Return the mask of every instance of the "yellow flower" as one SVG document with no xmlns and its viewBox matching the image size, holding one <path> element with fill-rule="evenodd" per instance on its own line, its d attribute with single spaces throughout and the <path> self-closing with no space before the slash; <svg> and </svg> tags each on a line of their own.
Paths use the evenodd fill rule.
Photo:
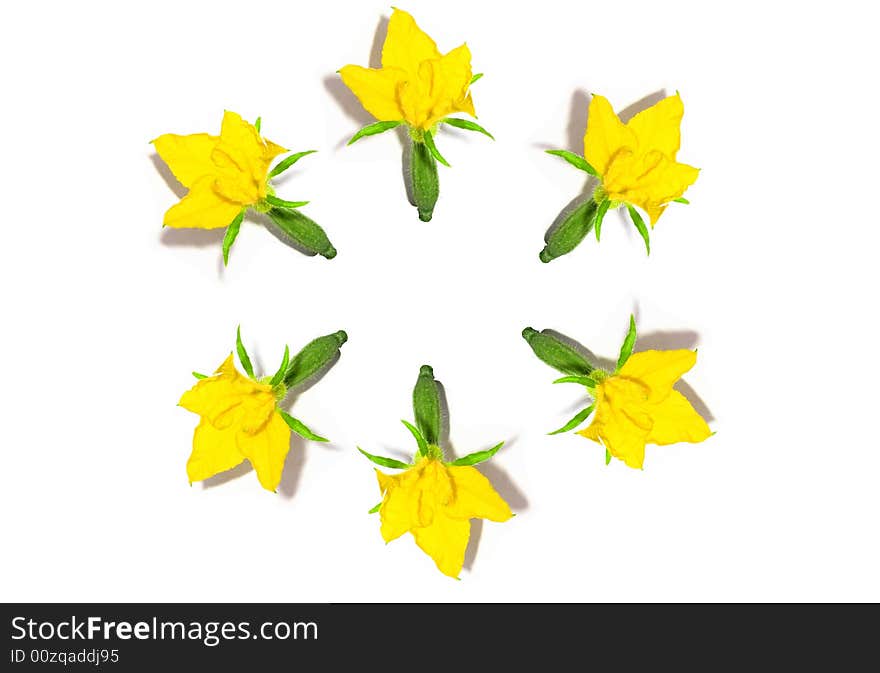
<svg viewBox="0 0 880 673">
<path fill-rule="evenodd" d="M 187 471 L 190 482 L 200 481 L 236 466 L 246 459 L 250 461 L 262 486 L 268 490 L 275 491 L 279 485 L 286 456 L 289 450 L 291 429 L 277 409 L 277 398 L 273 386 L 252 380 L 239 373 L 230 354 L 213 376 L 202 379 L 181 397 L 179 405 L 201 416 L 201 420 L 194 433 L 193 449 L 187 464 Z"/>
<path fill-rule="evenodd" d="M 463 112 L 476 116 L 469 90 L 472 78 L 471 55 L 467 45 L 463 44 L 444 55 L 439 52 L 434 41 L 417 26 L 412 16 L 404 11 L 395 9 L 389 21 L 388 30 L 382 53 L 382 69 L 372 69 L 348 64 L 339 71 L 343 81 L 358 98 L 366 110 L 380 121 L 404 121 L 414 128 L 428 131 L 441 119 L 454 112 Z"/>
<path fill-rule="evenodd" d="M 225 111 L 219 137 L 204 133 L 188 135 L 165 134 L 152 141 L 159 155 L 167 164 L 175 176 L 189 191 L 181 200 L 167 211 L 164 218 L 164 225 L 176 228 L 197 228 L 210 229 L 227 227 L 245 207 L 257 205 L 272 193 L 267 183 L 270 163 L 277 156 L 288 150 L 262 137 L 256 127 L 244 120 L 235 112 Z"/>
<path fill-rule="evenodd" d="M 590 103 L 587 127 L 584 139 L 584 157 L 602 180 L 601 189 L 613 207 L 621 203 L 640 207 L 647 213 L 653 226 L 669 202 L 681 197 L 689 186 L 696 181 L 700 169 L 675 161 L 680 144 L 680 124 L 684 111 L 680 96 L 676 94 L 635 115 L 626 125 L 622 123 L 606 98 L 595 94 Z"/>
<path fill-rule="evenodd" d="M 696 363 L 696 352 L 688 350 L 659 351 L 651 350 L 631 355 L 617 373 L 603 378 L 597 370 L 590 375 L 598 381 L 595 390 L 596 413 L 591 425 L 576 434 L 603 444 L 613 457 L 623 460 L 629 467 L 642 468 L 646 444 L 666 445 L 681 442 L 700 442 L 712 435 L 708 426 L 684 396 L 672 388 L 676 381 Z"/>
<path fill-rule="evenodd" d="M 410 531 L 420 548 L 434 560 L 439 570 L 450 577 L 457 578 L 462 568 L 469 538 L 471 518 L 481 518 L 499 522 L 506 521 L 512 517 L 511 509 L 483 475 L 475 467 L 444 464 L 439 458 L 423 457 L 412 467 L 397 475 L 389 475 L 376 471 L 383 498 L 379 511 L 381 519 L 381 534 L 387 543 Z"/>
</svg>

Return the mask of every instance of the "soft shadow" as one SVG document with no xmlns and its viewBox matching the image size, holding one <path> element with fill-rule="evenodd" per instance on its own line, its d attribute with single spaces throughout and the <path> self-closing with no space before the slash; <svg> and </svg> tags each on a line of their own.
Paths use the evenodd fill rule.
<svg viewBox="0 0 880 673">
<path fill-rule="evenodd" d="M 436 381 L 439 396 L 440 416 L 441 417 L 439 442 L 441 447 L 446 448 L 448 447 L 453 456 L 454 454 L 450 441 L 450 419 L 448 399 L 445 387 L 440 381 Z"/>
<path fill-rule="evenodd" d="M 279 491 L 284 498 L 289 499 L 295 495 L 306 458 L 305 452 L 306 440 L 292 432 L 291 441 L 291 448 L 286 460 Z M 335 365 L 341 357 L 341 353 L 337 353 L 330 361 L 309 377 L 289 389 L 288 395 L 282 403 L 288 413 L 294 405 L 299 395 L 313 386 L 325 376 Z M 331 443 L 317 442 L 322 448 L 338 451 L 342 448 Z M 321 429 L 317 428 L 311 429 L 318 434 L 322 434 Z"/>
<path fill-rule="evenodd" d="M 350 118 L 357 124 L 358 128 L 374 123 L 375 120 L 363 107 L 357 98 L 343 82 L 338 72 L 325 77 L 323 81 L 325 89 L 329 92 L 346 114 Z M 340 149 L 348 143 L 353 133 L 347 135 L 336 144 L 335 149 Z"/>
<path fill-rule="evenodd" d="M 483 529 L 483 519 L 472 519 L 470 522 L 470 535 L 466 549 L 463 566 L 466 570 L 471 571 L 473 566 L 480 543 Z"/>
<path fill-rule="evenodd" d="M 699 340 L 699 335 L 693 330 L 680 330 L 678 331 L 656 331 L 638 337 L 634 352 L 640 352 L 648 350 L 667 350 L 686 349 L 691 350 L 695 348 Z M 681 379 L 674 386 L 691 404 L 698 413 L 708 422 L 716 420 L 707 405 L 688 383 Z"/>
<path fill-rule="evenodd" d="M 304 465 L 306 461 L 305 446 L 305 440 L 295 433 L 291 433 L 291 444 L 289 452 L 286 458 L 281 480 L 279 485 L 278 492 L 284 499 L 291 499 L 296 493 L 299 486 Z"/>
<path fill-rule="evenodd" d="M 628 106 L 619 112 L 618 116 L 623 123 L 627 123 L 637 114 L 647 109 L 667 97 L 666 90 L 663 88 L 649 94 Z"/>
<path fill-rule="evenodd" d="M 583 152 L 583 138 L 589 105 L 589 96 L 584 90 L 577 90 L 573 93 L 570 105 L 569 119 L 566 131 L 566 149 L 579 155 Z M 592 194 L 599 181 L 591 176 L 587 176 L 580 193 L 571 200 L 558 214 L 545 232 L 544 242 L 548 243 L 554 234 L 570 215 L 592 197 Z M 556 149 L 558 147 L 541 144 L 535 146 L 541 149 Z M 592 224 L 587 231 L 587 236 L 592 230 Z"/>
<path fill-rule="evenodd" d="M 412 143 L 407 136 L 408 130 L 402 126 L 395 129 L 402 148 L 402 174 L 407 198 L 411 206 L 416 207 L 412 177 L 412 152 L 413 148 Z"/>
<path fill-rule="evenodd" d="M 161 230 L 160 239 L 162 245 L 174 247 L 196 247 L 201 248 L 221 245 L 225 234 L 225 228 L 209 229 L 199 229 L 195 228 L 187 229 L 178 229 L 166 227 Z"/>
<path fill-rule="evenodd" d="M 168 187 L 174 192 L 178 199 L 183 198 L 188 192 L 187 188 L 178 182 L 168 166 L 157 153 L 153 153 L 150 158 L 156 170 L 163 179 Z"/>
<path fill-rule="evenodd" d="M 608 370 L 613 370 L 616 365 L 616 360 L 598 357 L 589 349 L 578 341 L 562 333 L 549 328 L 546 332 L 575 350 L 596 366 Z"/>
<path fill-rule="evenodd" d="M 478 468 L 515 513 L 525 511 L 528 507 L 528 501 L 522 491 L 518 488 L 510 477 L 501 467 L 491 460 L 479 465 Z M 465 554 L 464 565 L 466 569 L 471 570 L 476 559 L 482 534 L 484 523 L 482 519 L 471 519 L 471 533 Z M 501 451 L 513 444 L 515 440 L 510 440 Z"/>
<path fill-rule="evenodd" d="M 325 77 L 323 81 L 325 88 L 336 101 L 347 115 L 361 127 L 374 122 L 374 118 L 366 111 L 355 96 L 342 81 L 337 72 Z M 383 15 L 379 20 L 375 30 L 368 63 L 370 68 L 381 68 L 382 50 L 389 25 L 389 18 Z M 347 136 L 337 145 L 336 149 L 343 147 L 351 137 Z"/>
<path fill-rule="evenodd" d="M 699 341 L 699 336 L 695 331 L 689 330 L 680 330 L 678 331 L 657 331 L 638 336 L 637 342 L 634 352 L 640 352 L 650 350 L 660 350 L 693 349 Z"/>
<path fill-rule="evenodd" d="M 584 138 L 589 107 L 590 100 L 590 96 L 585 90 L 576 90 L 572 95 L 569 114 L 569 119 L 566 131 L 567 150 L 581 155 L 584 150 Z"/>
<path fill-rule="evenodd" d="M 209 489 L 222 485 L 239 478 L 253 471 L 250 461 L 244 460 L 241 464 L 231 469 L 211 477 L 202 482 L 202 488 Z"/>
<path fill-rule="evenodd" d="M 504 470 L 491 460 L 478 464 L 477 469 L 489 480 L 495 489 L 513 510 L 524 511 L 528 506 L 528 501 L 523 493 Z M 441 382 L 437 381 L 440 400 L 441 426 L 440 431 L 440 445 L 448 459 L 460 458 L 450 440 L 450 417 L 448 400 L 445 388 Z M 464 567 L 470 571 L 476 559 L 483 528 L 483 521 L 479 519 L 472 519 L 470 536 L 465 555 Z M 508 450 L 516 443 L 518 438 L 514 437 L 506 441 L 498 453 Z M 491 445 L 483 448 L 489 449 Z"/>
<path fill-rule="evenodd" d="M 369 57 L 369 67 L 374 68 L 382 68 L 382 50 L 388 30 L 389 18 L 383 15 L 378 22 L 374 34 L 374 38 Z"/>
</svg>

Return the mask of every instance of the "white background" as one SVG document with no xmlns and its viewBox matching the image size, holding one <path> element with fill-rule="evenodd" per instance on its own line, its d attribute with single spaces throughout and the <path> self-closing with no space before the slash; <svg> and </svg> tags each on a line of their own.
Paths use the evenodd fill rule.
<svg viewBox="0 0 880 673">
<path fill-rule="evenodd" d="M 864 3 L 674 2 L 543 2 L 529 5 L 411 0 L 405 6 L 445 51 L 467 40 L 483 78 L 473 89 L 479 119 L 497 138 L 443 131 L 437 143 L 454 168 L 440 168 L 441 194 L 433 222 L 421 224 L 403 194 L 399 142 L 393 133 L 342 146 L 369 119 L 333 73 L 345 63 L 369 64 L 384 36 L 384 2 L 286 2 L 14 3 L 0 9 L 3 94 L 0 166 L 5 207 L 2 247 L 3 461 L 0 476 L 0 595 L 4 600 L 321 601 L 880 600 L 877 408 L 877 137 L 876 38 Z M 238 323 L 261 369 L 274 372 L 285 342 L 296 349 L 315 336 L 344 328 L 351 337 L 336 368 L 294 403 L 294 414 L 334 441 L 324 446 L 294 439 L 279 495 L 262 490 L 252 472 L 190 488 L 184 471 L 196 417 L 175 405 L 194 370 L 209 371 L 230 351 Z M 544 232 L 558 211 L 585 186 L 580 173 L 542 150 L 557 146 L 580 152 L 589 91 L 605 94 L 619 110 L 659 92 L 679 91 L 686 106 L 680 159 L 703 169 L 686 206 L 671 206 L 654 231 L 650 259 L 632 226 L 618 214 L 607 218 L 600 246 L 590 237 L 573 254 L 544 266 L 537 258 Z M 606 358 L 615 356 L 633 310 L 646 346 L 699 347 L 699 362 L 685 379 L 718 434 L 702 444 L 649 447 L 643 472 L 604 462 L 602 448 L 575 435 L 547 437 L 584 403 L 575 387 L 550 385 L 556 374 L 534 357 L 519 333 L 527 325 L 564 331 Z M 449 394 L 454 448 L 460 455 L 507 439 L 508 444 L 484 470 L 519 515 L 508 523 L 477 525 L 460 583 L 442 576 L 408 536 L 385 547 L 370 509 L 379 499 L 372 468 L 354 446 L 385 454 L 414 448 L 399 418 L 411 418 L 410 392 L 422 363 L 431 363 Z M 324 225 L 340 253 L 333 262 L 292 252 L 255 223 L 244 225 L 226 270 L 221 267 L 220 232 L 161 231 L 162 215 L 177 200 L 147 142 L 161 133 L 217 132 L 224 107 L 262 121 L 266 136 L 294 150 L 318 149 L 279 182 L 279 196 L 313 201 L 303 211 Z"/>
</svg>

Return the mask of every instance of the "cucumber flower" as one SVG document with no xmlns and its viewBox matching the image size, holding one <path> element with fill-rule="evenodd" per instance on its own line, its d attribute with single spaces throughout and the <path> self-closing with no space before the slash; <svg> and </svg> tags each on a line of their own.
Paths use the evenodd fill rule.
<svg viewBox="0 0 880 673">
<path fill-rule="evenodd" d="M 241 341 L 240 332 L 237 337 L 237 350 L 246 375 L 237 370 L 231 353 L 211 377 L 193 372 L 198 382 L 180 398 L 179 405 L 201 417 L 193 438 L 193 450 L 186 465 L 190 483 L 203 480 L 233 468 L 247 459 L 253 467 L 260 483 L 266 490 L 275 491 L 280 482 L 286 457 L 290 447 L 291 430 L 308 440 L 328 442 L 280 407 L 289 391 L 338 359 L 340 347 L 348 337 L 341 331 L 312 341 L 291 360 L 286 346 L 281 365 L 274 376 L 255 377 L 251 361 Z"/>
<path fill-rule="evenodd" d="M 314 150 L 292 154 L 269 170 L 274 158 L 289 151 L 260 135 L 260 119 L 252 125 L 233 112 L 225 111 L 219 136 L 202 133 L 187 135 L 164 134 L 152 141 L 158 153 L 180 183 L 189 189 L 188 193 L 165 213 L 163 225 L 174 228 L 227 229 L 223 244 L 224 264 L 228 262 L 229 251 L 238 234 L 245 214 L 249 208 L 268 214 L 282 234 L 292 239 L 307 254 L 320 254 L 331 259 L 336 253 L 322 229 L 315 223 L 298 211 L 307 201 L 287 201 L 276 196 L 270 181 Z"/>
<path fill-rule="evenodd" d="M 364 108 L 379 121 L 363 128 L 354 135 L 349 144 L 365 136 L 377 134 L 404 124 L 408 125 L 411 144 L 411 164 L 406 172 L 408 189 L 423 221 L 430 221 L 439 192 L 436 161 L 449 165 L 436 148 L 434 137 L 441 123 L 491 136 L 484 128 L 469 120 L 447 116 L 459 112 L 476 117 L 470 87 L 481 75 L 472 75 L 471 52 L 465 43 L 442 55 L 433 40 L 419 28 L 411 15 L 396 8 L 392 14 L 382 52 L 382 68 L 376 69 L 349 64 L 338 70 L 342 80 L 360 101 Z"/>
<path fill-rule="evenodd" d="M 508 505 L 494 489 L 488 479 L 472 466 L 490 459 L 501 447 L 503 442 L 490 449 L 473 453 L 454 461 L 446 462 L 439 444 L 441 409 L 438 385 L 429 366 L 423 366 L 414 391 L 414 408 L 417 427 L 402 421 L 415 437 L 418 447 L 412 464 L 372 454 L 359 449 L 368 459 L 381 466 L 403 470 L 398 474 L 389 475 L 376 470 L 382 501 L 371 512 L 378 511 L 381 522 L 380 532 L 386 544 L 409 532 L 419 547 L 433 559 L 438 569 L 447 576 L 457 578 L 461 571 L 470 533 L 470 518 L 480 518 L 500 522 L 509 520 L 513 515 Z"/>
<path fill-rule="evenodd" d="M 683 196 L 688 187 L 696 181 L 700 170 L 676 160 L 680 144 L 680 125 L 684 111 L 679 94 L 666 98 L 638 114 L 625 124 L 617 116 L 607 99 L 599 95 L 593 95 L 589 109 L 583 157 L 564 150 L 550 150 L 549 153 L 560 156 L 573 165 L 593 176 L 598 181 L 591 198 L 583 203 L 564 219 L 556 231 L 548 235 L 547 244 L 541 254 L 541 260 L 547 262 L 573 249 L 592 228 L 599 241 L 602 223 L 607 212 L 624 206 L 650 252 L 649 231 L 638 209 L 647 213 L 652 229 L 670 202 L 689 203 Z"/>
<path fill-rule="evenodd" d="M 552 435 L 576 429 L 595 411 L 591 425 L 576 433 L 605 446 L 607 464 L 613 456 L 632 468 L 643 468 L 646 444 L 665 445 L 681 442 L 701 443 L 712 434 L 706 422 L 683 395 L 673 388 L 678 379 L 696 364 L 697 352 L 685 349 L 665 351 L 655 350 L 632 353 L 636 338 L 635 322 L 631 316 L 629 331 L 622 345 L 615 372 L 608 372 L 593 366 L 575 349 L 547 330 L 541 333 L 527 327 L 523 334 L 537 356 L 566 375 L 553 383 L 575 383 L 585 386 L 594 402 Z"/>
</svg>

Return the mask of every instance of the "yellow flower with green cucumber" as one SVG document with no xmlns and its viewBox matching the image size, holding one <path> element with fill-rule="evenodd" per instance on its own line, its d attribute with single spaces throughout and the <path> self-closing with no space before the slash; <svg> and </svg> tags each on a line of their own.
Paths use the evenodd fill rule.
<svg viewBox="0 0 880 673">
<path fill-rule="evenodd" d="M 366 136 L 378 134 L 403 125 L 409 129 L 409 164 L 406 168 L 407 191 L 422 221 L 430 221 L 439 193 L 437 162 L 450 166 L 437 148 L 434 138 L 441 124 L 485 134 L 491 138 L 491 134 L 475 122 L 449 115 L 462 112 L 476 118 L 470 87 L 483 75 L 473 75 L 471 67 L 471 53 L 467 45 L 463 44 L 445 54 L 440 53 L 433 39 L 420 29 L 411 15 L 395 8 L 388 24 L 387 36 L 382 48 L 382 68 L 368 68 L 355 65 L 347 65 L 338 70 L 343 82 L 378 121 L 359 130 L 350 140 L 350 144 Z"/>
<path fill-rule="evenodd" d="M 551 435 L 575 430 L 593 414 L 593 419 L 588 427 L 576 433 L 600 444 L 606 448 L 606 464 L 614 457 L 634 468 L 643 468 L 646 444 L 667 445 L 681 442 L 700 443 L 712 435 L 706 422 L 681 393 L 673 388 L 680 377 L 694 366 L 697 356 L 696 351 L 684 349 L 663 351 L 651 350 L 633 353 L 637 335 L 635 321 L 631 316 L 629 330 L 622 345 L 615 370 L 611 372 L 596 367 L 576 348 L 551 330 L 538 331 L 526 327 L 523 336 L 540 359 L 566 375 L 553 383 L 575 383 L 585 386 L 593 402 Z"/>
<path fill-rule="evenodd" d="M 599 95 L 593 95 L 589 108 L 583 156 L 564 150 L 548 150 L 593 177 L 596 182 L 592 195 L 562 217 L 546 238 L 546 244 L 540 255 L 541 261 L 548 262 L 573 250 L 592 229 L 599 241 L 602 225 L 607 212 L 624 206 L 650 254 L 650 234 L 638 209 L 647 213 L 652 229 L 670 202 L 688 203 L 683 194 L 697 179 L 700 170 L 676 160 L 680 144 L 680 126 L 684 111 L 680 96 L 676 93 L 637 114 L 626 123 L 621 122 L 607 99 Z"/>
<path fill-rule="evenodd" d="M 452 461 L 446 461 L 441 446 L 441 395 L 431 367 L 426 365 L 421 368 L 413 394 L 415 425 L 402 421 L 416 440 L 417 448 L 412 463 L 370 454 L 358 448 L 369 460 L 383 467 L 402 470 L 399 474 L 389 474 L 376 470 L 382 501 L 370 511 L 379 513 L 381 534 L 386 544 L 409 532 L 419 547 L 434 560 L 436 566 L 445 575 L 456 578 L 461 572 L 470 535 L 470 519 L 478 518 L 499 522 L 508 521 L 513 515 L 508 505 L 491 484 L 474 466 L 489 459 L 503 446 L 503 442 L 489 449 L 473 453 Z"/>
<path fill-rule="evenodd" d="M 290 151 L 261 136 L 261 119 L 251 124 L 234 112 L 225 111 L 219 136 L 202 133 L 185 135 L 163 134 L 152 141 L 158 154 L 181 184 L 190 191 L 165 213 L 163 226 L 175 228 L 226 229 L 222 247 L 224 264 L 228 263 L 229 252 L 238 235 L 248 208 L 266 214 L 270 219 L 272 230 L 278 237 L 306 254 L 319 254 L 331 260 L 337 253 L 322 228 L 298 210 L 309 201 L 290 201 L 277 197 L 270 181 L 315 150 L 293 153 L 271 168 L 273 159 Z"/>
<path fill-rule="evenodd" d="M 340 349 L 347 339 L 346 333 L 341 331 L 315 339 L 292 358 L 286 346 L 281 364 L 273 376 L 256 377 L 250 358 L 242 342 L 239 329 L 236 341 L 237 352 L 245 374 L 238 372 L 231 353 L 211 376 L 192 372 L 198 381 L 179 401 L 180 406 L 200 416 L 200 421 L 194 433 L 191 454 L 187 463 L 187 472 L 190 482 L 202 481 L 237 466 L 246 460 L 252 465 L 260 483 L 266 490 L 275 491 L 280 483 L 285 461 L 290 448 L 291 430 L 308 440 L 326 442 L 283 408 L 287 393 L 315 380 L 338 360 Z"/>
</svg>

